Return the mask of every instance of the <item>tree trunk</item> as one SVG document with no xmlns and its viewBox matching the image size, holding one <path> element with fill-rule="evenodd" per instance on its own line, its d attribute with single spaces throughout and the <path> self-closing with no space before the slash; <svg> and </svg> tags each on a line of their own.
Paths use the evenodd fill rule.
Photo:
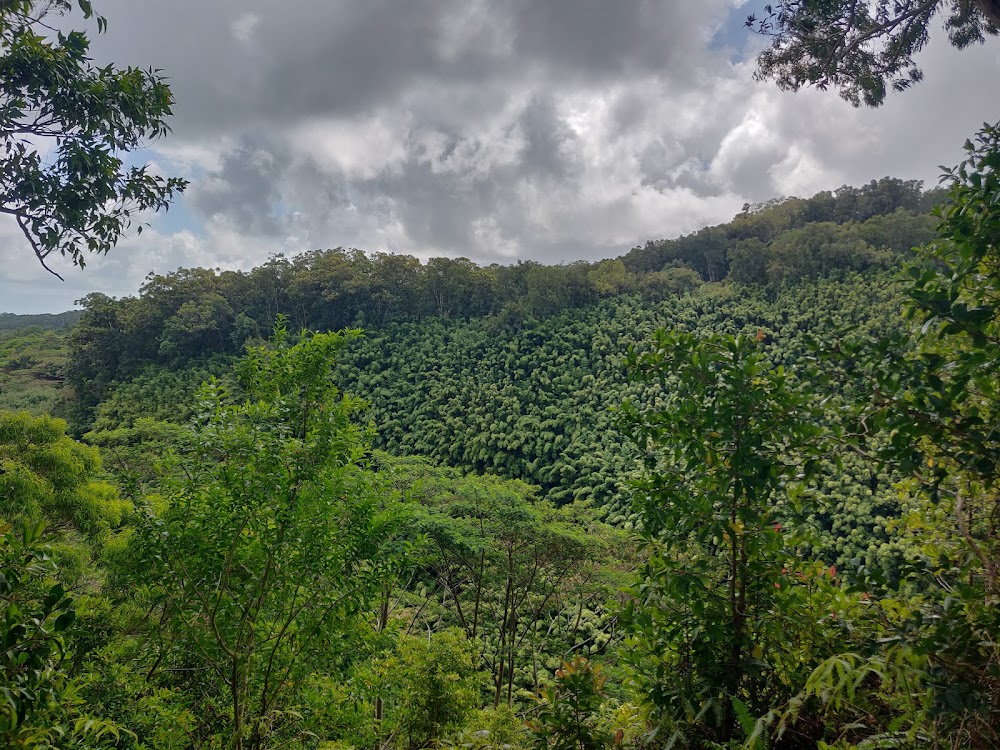
<svg viewBox="0 0 1000 750">
<path fill-rule="evenodd" d="M 375 740 L 374 750 L 378 750 L 381 746 L 381 733 L 384 714 L 384 705 L 382 697 L 378 696 L 375 700 L 374 711 L 374 726 L 376 741 Z M 381 634 L 385 629 L 387 625 L 389 602 L 391 590 L 386 587 L 379 611 L 376 627 L 377 633 Z"/>
<path fill-rule="evenodd" d="M 512 595 L 511 554 L 508 550 L 508 570 L 500 634 L 500 640 L 498 651 L 500 662 L 499 669 L 495 677 L 495 685 L 494 708 L 499 707 L 505 680 L 505 665 L 507 653 L 507 641 Z"/>
<path fill-rule="evenodd" d="M 516 614 L 516 604 L 512 604 L 512 608 L 510 618 L 510 626 L 508 666 L 507 702 L 508 706 L 512 706 L 512 694 L 514 677 L 516 638 L 516 629 L 517 625 Z"/>
<path fill-rule="evenodd" d="M 476 582 L 476 589 L 472 627 L 471 640 L 475 641 L 477 637 L 478 629 L 480 607 L 484 576 L 485 556 L 485 551 L 481 551 L 481 555 L 479 563 L 479 570 Z"/>
<path fill-rule="evenodd" d="M 232 664 L 231 669 L 230 686 L 232 697 L 234 729 L 231 741 L 231 747 L 235 750 L 243 750 L 243 728 L 242 719 L 243 708 L 241 698 L 241 681 L 239 671 L 239 663 L 237 655 L 235 654 L 231 657 Z"/>
</svg>

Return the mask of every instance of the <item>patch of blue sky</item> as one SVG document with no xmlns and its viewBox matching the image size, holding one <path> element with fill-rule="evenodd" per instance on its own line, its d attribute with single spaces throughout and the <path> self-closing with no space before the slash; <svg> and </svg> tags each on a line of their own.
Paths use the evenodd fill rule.
<svg viewBox="0 0 1000 750">
<path fill-rule="evenodd" d="M 748 16 L 752 14 L 759 18 L 765 14 L 764 6 L 768 3 L 758 0 L 747 0 L 731 7 L 725 19 L 715 30 L 708 44 L 709 50 L 728 53 L 730 64 L 739 64 L 754 56 L 765 44 L 765 40 L 747 29 L 745 25 Z"/>
<path fill-rule="evenodd" d="M 158 212 L 148 223 L 162 234 L 173 234 L 178 232 L 187 231 L 200 236 L 204 236 L 204 227 L 201 221 L 187 205 L 184 195 L 180 194 L 171 204 L 168 210 Z M 169 159 L 153 149 L 138 149 L 124 155 L 124 169 L 155 163 L 157 172 L 162 176 L 181 175 L 181 170 Z M 187 180 L 196 179 L 205 173 L 200 167 L 195 166 L 187 169 L 183 175 Z"/>
</svg>

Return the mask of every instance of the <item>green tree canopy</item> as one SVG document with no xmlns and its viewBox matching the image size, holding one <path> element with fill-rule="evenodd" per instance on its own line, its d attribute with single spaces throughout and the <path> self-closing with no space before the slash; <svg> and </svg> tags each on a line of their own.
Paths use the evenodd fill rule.
<svg viewBox="0 0 1000 750">
<path fill-rule="evenodd" d="M 286 346 L 283 328 L 269 346 L 251 347 L 236 371 L 245 401 L 238 403 L 214 381 L 203 388 L 189 444 L 178 458 L 178 469 L 164 482 L 162 503 L 152 502 L 126 556 L 130 568 L 140 572 L 162 608 L 158 632 L 164 669 L 193 664 L 211 676 L 202 708 L 212 705 L 224 712 L 212 731 L 227 733 L 229 747 L 262 749 L 295 736 L 300 728 L 302 695 L 311 674 L 332 674 L 374 597 L 390 583 L 402 546 L 396 542 L 402 508 L 366 463 L 366 433 L 353 416 L 361 403 L 339 392 L 331 376 L 332 361 L 347 339 L 339 334 L 305 334 L 297 345 Z"/>
<path fill-rule="evenodd" d="M 78 6 L 86 18 L 95 18 L 100 32 L 107 26 L 104 17 L 94 15 L 90 0 L 8 0 L 0 4 L 0 140 L 4 156 L 0 160 L 0 213 L 13 216 L 42 266 L 59 277 L 46 263 L 55 250 L 83 267 L 86 253 L 107 253 L 142 211 L 164 209 L 186 186 L 184 179 L 156 176 L 145 166 L 125 166 L 125 156 L 150 140 L 165 135 L 173 101 L 169 87 L 157 71 L 132 68 L 96 67 L 88 57 L 89 40 L 83 31 L 60 32 L 47 22 L 52 14 L 66 14 Z"/>
<path fill-rule="evenodd" d="M 77 442 L 65 434 L 66 422 L 48 416 L 34 417 L 26 412 L 0 412 L 0 520 L 36 523 L 42 520 L 54 528 L 79 530 L 92 537 L 120 523 L 127 504 L 119 499 L 117 492 L 111 485 L 98 480 L 101 464 L 97 449 Z"/>
<path fill-rule="evenodd" d="M 758 339 L 742 336 L 700 337 L 660 329 L 649 352 L 630 351 L 626 358 L 632 379 L 660 388 L 658 398 L 622 406 L 627 428 L 643 460 L 645 474 L 636 484 L 636 506 L 640 513 L 645 552 L 631 625 L 639 686 L 667 729 L 701 747 L 738 740 L 743 714 L 761 715 L 790 680 L 786 666 L 809 657 L 786 654 L 803 646 L 790 630 L 803 619 L 791 613 L 804 597 L 790 594 L 796 583 L 786 574 L 793 566 L 795 542 L 775 513 L 782 503 L 796 505 L 791 486 L 814 471 L 822 434 L 815 405 L 783 368 L 766 365 Z M 819 623 L 809 622 L 810 631 L 820 632 Z"/>
<path fill-rule="evenodd" d="M 888 90 L 903 91 L 922 79 L 923 73 L 913 58 L 928 42 L 932 20 L 941 13 L 945 14 L 945 26 L 952 46 L 962 49 L 1000 33 L 1000 0 L 877 0 L 873 3 L 854 0 L 784 0 L 765 6 L 764 16 L 749 15 L 746 24 L 748 28 L 771 39 L 771 46 L 758 55 L 758 79 L 775 79 L 780 88 L 794 91 L 811 84 L 823 89 L 834 86 L 844 99 L 855 105 L 879 106 L 883 103 Z"/>
<path fill-rule="evenodd" d="M 0 745 L 11 750 L 47 750 L 58 747 L 108 747 L 121 738 L 119 728 L 113 723 L 85 715 L 86 705 L 79 692 L 80 682 L 72 677 L 68 668 L 68 641 L 66 637 L 76 619 L 75 601 L 56 578 L 59 572 L 40 539 L 44 524 L 24 525 L 19 534 L 13 531 L 10 524 L 0 522 L 0 604 L 5 615 L 0 622 L 0 643 L 4 644 L 0 657 Z"/>
</svg>

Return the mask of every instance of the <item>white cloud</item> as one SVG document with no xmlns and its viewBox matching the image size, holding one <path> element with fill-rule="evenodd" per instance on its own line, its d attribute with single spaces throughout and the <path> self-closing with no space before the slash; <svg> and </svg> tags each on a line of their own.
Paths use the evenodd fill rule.
<svg viewBox="0 0 1000 750">
<path fill-rule="evenodd" d="M 406 145 L 410 124 L 406 115 L 394 117 L 385 113 L 376 113 L 371 116 L 353 119 L 329 118 L 311 118 L 290 128 L 288 138 L 289 147 L 305 160 L 313 158 L 320 168 L 339 178 L 347 180 L 366 180 L 398 167 L 406 157 Z"/>
<path fill-rule="evenodd" d="M 129 239 L 62 286 L 22 259 L 30 255 L 11 228 L 0 221 L 0 308 L 38 308 L 31 290 L 45 290 L 48 309 L 59 309 L 87 289 L 132 293 L 148 271 L 166 272 L 182 264 L 248 268 L 274 253 L 340 245 L 428 256 L 464 255 L 485 263 L 525 258 L 554 262 L 613 256 L 650 238 L 675 236 L 730 219 L 744 202 L 867 182 L 885 175 L 933 180 L 938 166 L 961 159 L 961 143 L 985 120 L 999 120 L 1000 42 L 958 53 L 938 34 L 923 55 L 926 81 L 874 111 L 853 109 L 830 91 L 779 92 L 772 84 L 752 81 L 753 61 L 730 62 L 735 49 L 750 50 L 758 41 L 742 31 L 743 0 L 661 1 L 626 4 L 465 0 L 354 3 L 347 0 L 221 0 L 208 4 L 187 0 L 140 6 L 128 0 L 104 0 L 112 31 L 94 42 L 97 58 L 166 70 L 178 101 L 173 135 L 153 145 L 155 161 L 192 180 L 182 211 L 153 219 L 153 230 Z M 201 227 L 179 225 L 189 213 Z"/>
<path fill-rule="evenodd" d="M 231 33 L 236 40 L 245 45 L 250 45 L 254 40 L 254 36 L 261 19 L 257 13 L 247 12 L 240 15 L 231 25 Z"/>
</svg>

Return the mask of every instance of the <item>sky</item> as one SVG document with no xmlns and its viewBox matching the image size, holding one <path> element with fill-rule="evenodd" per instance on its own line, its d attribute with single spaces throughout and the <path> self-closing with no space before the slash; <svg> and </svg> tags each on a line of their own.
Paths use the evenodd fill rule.
<svg viewBox="0 0 1000 750">
<path fill-rule="evenodd" d="M 176 97 L 171 133 L 132 157 L 162 173 L 190 179 L 188 191 L 166 214 L 150 215 L 142 235 L 130 234 L 107 257 L 90 257 L 83 271 L 57 257 L 52 264 L 67 280 L 63 283 L 42 269 L 12 223 L 0 220 L 0 312 L 62 312 L 92 290 L 115 296 L 136 294 L 146 275 L 194 266 L 250 269 L 274 254 L 340 246 L 429 257 L 466 257 L 483 264 L 533 260 L 554 263 L 614 257 L 649 239 L 672 238 L 731 218 L 745 203 L 860 184 L 889 175 L 935 185 L 942 166 L 959 162 L 962 143 L 984 123 L 1000 119 L 1000 41 L 956 52 L 939 29 L 920 57 L 926 80 L 875 110 L 853 108 L 830 91 L 781 92 L 771 83 L 753 81 L 754 55 L 761 42 L 742 27 L 754 4 L 728 0 L 281 0 L 98 0 L 94 4 L 110 25 L 102 36 L 80 19 L 63 21 L 92 31 L 94 61 L 163 70 Z"/>
</svg>

